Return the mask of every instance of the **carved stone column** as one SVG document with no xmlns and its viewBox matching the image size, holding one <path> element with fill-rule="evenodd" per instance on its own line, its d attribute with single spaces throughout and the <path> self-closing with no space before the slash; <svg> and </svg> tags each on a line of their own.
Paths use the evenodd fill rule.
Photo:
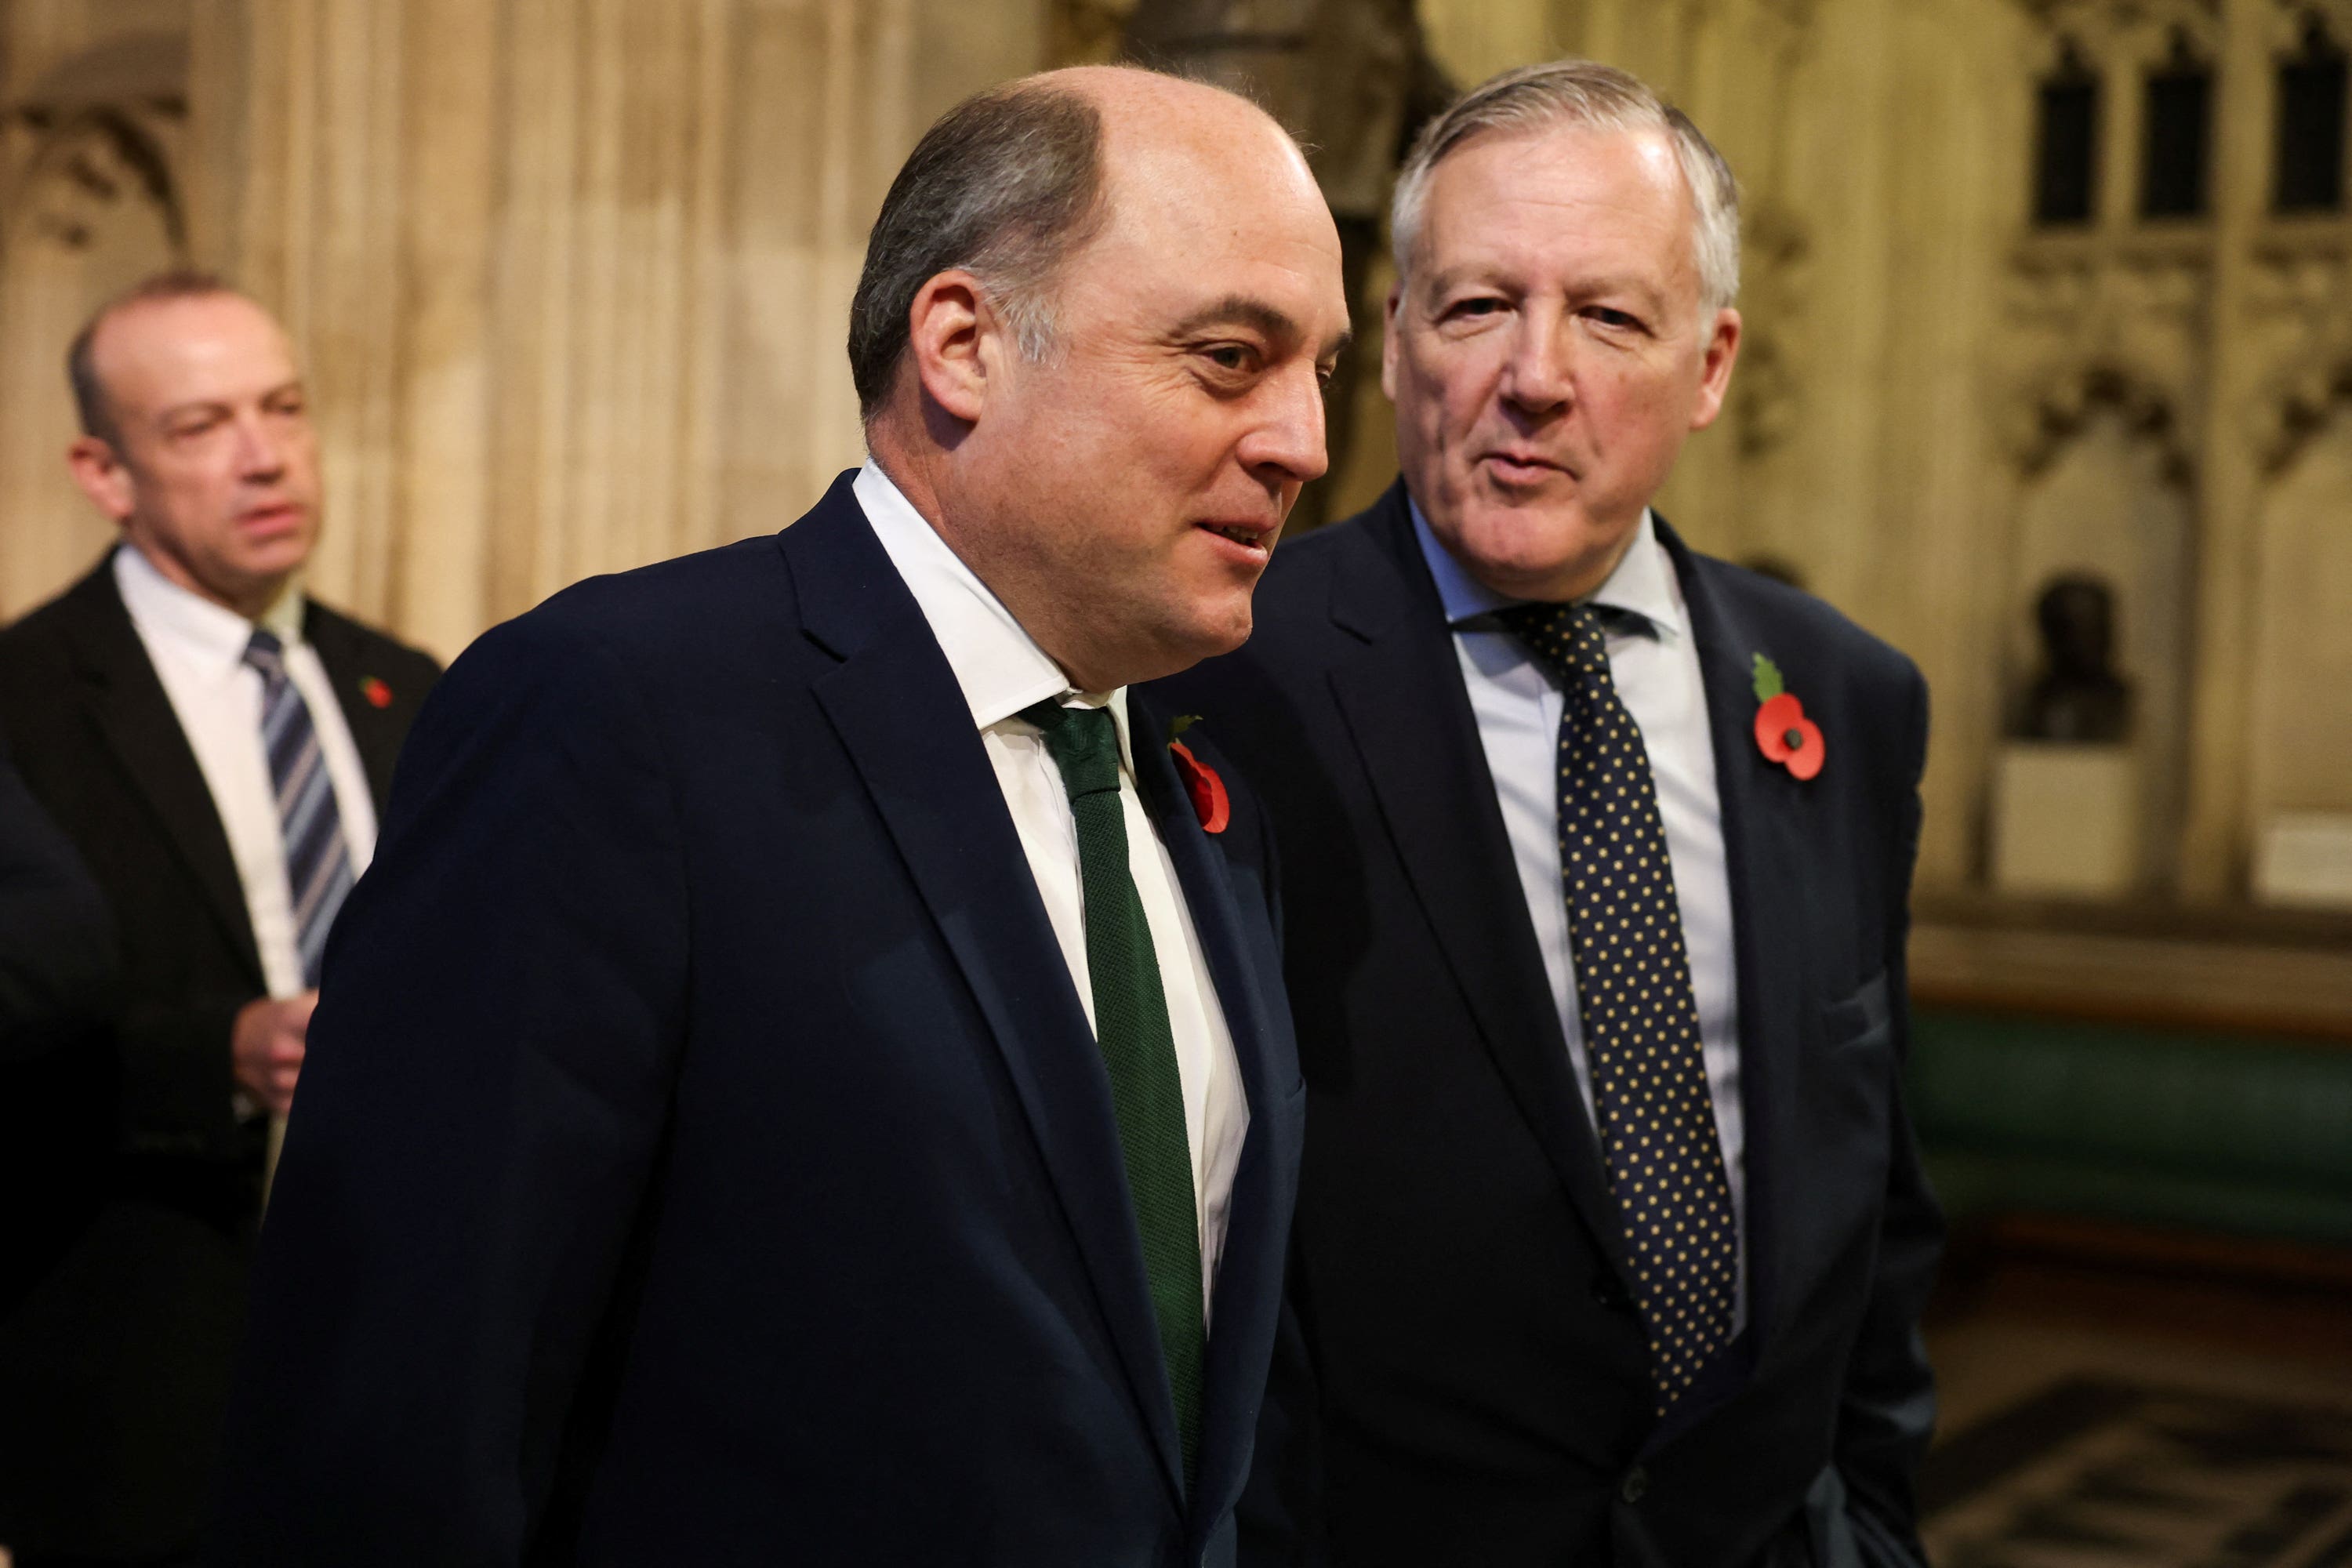
<svg viewBox="0 0 2352 1568">
<path fill-rule="evenodd" d="M 117 534 L 69 479 L 63 454 L 78 431 L 63 374 L 66 349 L 81 321 L 102 301 L 142 276 L 179 259 L 185 237 L 178 171 L 186 132 L 184 37 L 156 29 L 170 15 L 47 5 L 0 9 L 0 620 L 30 609 L 83 574 Z"/>
<path fill-rule="evenodd" d="M 2242 896 L 2252 826 L 2248 817 L 2249 698 L 2255 674 L 2253 620 L 2258 609 L 2261 485 L 2258 454 L 2247 437 L 2245 411 L 2260 394 L 2263 367 L 2247 340 L 2254 251 L 2270 186 L 2273 0 L 2222 0 L 2221 62 L 2214 184 L 2216 239 L 2211 296 L 2196 595 L 2187 810 L 2180 863 L 2180 890 L 2187 899 L 2215 903 Z"/>
<path fill-rule="evenodd" d="M 923 125 L 957 97 L 1035 66 L 1043 16 L 1036 0 L 196 0 L 194 141 L 202 151 L 194 248 L 282 313 L 308 356 L 327 470 L 329 529 L 311 574 L 320 592 L 448 656 L 482 628 L 575 580 L 783 525 L 863 451 L 842 343 L 866 233 L 887 181 Z"/>
</svg>

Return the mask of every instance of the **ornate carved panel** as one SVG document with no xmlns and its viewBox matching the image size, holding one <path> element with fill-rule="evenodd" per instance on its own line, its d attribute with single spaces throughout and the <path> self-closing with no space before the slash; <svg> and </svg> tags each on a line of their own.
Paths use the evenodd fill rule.
<svg viewBox="0 0 2352 1568">
<path fill-rule="evenodd" d="M 1759 458 L 1783 447 L 1801 427 L 1804 411 L 1804 328 L 1811 290 L 1811 239 L 1806 226 L 1791 212 L 1769 201 L 1750 206 L 1744 225 L 1742 303 L 1748 328 L 1732 388 L 1731 417 L 1741 458 Z"/>
<path fill-rule="evenodd" d="M 2063 40 L 2072 39 L 2102 65 L 2146 66 L 2160 62 L 2170 53 L 2176 34 L 2183 37 L 2205 58 L 2214 58 L 2219 43 L 2221 0 L 2017 0 L 2040 26 L 2035 47 L 2038 65 L 2053 65 Z"/>
<path fill-rule="evenodd" d="M 1993 418 L 2005 447 L 2022 476 L 2036 472 L 2074 429 L 2084 407 L 2105 398 L 2126 409 L 2137 426 L 2164 430 L 2169 468 L 2184 484 L 2195 469 L 2195 436 L 2200 410 L 2211 265 L 2200 247 L 2110 246 L 2071 236 L 2023 245 L 2013 258 L 2003 292 L 2003 322 L 1994 357 Z"/>
<path fill-rule="evenodd" d="M 2326 420 L 2331 405 L 2352 386 L 2352 242 L 2341 225 L 2275 229 L 2258 246 L 2248 279 L 2246 306 L 2248 349 L 2262 370 L 2259 393 L 2245 409 L 2245 429 L 2266 475 L 2275 475 L 2291 466 L 2305 442 Z"/>
<path fill-rule="evenodd" d="M 97 305 L 145 274 L 186 258 L 186 226 L 178 167 L 186 132 L 185 85 L 185 40 L 134 38 L 101 45 L 63 61 L 0 115 L 0 616 L 13 615 L 53 593 L 85 569 L 112 531 L 70 484 L 60 455 L 77 432 L 61 368 L 68 340 Z"/>
<path fill-rule="evenodd" d="M 2315 18 L 2329 27 L 2339 42 L 2352 37 L 2352 0 L 2271 0 L 2265 24 L 2266 40 L 2274 53 L 2289 54 L 2301 43 L 2307 23 Z"/>
</svg>

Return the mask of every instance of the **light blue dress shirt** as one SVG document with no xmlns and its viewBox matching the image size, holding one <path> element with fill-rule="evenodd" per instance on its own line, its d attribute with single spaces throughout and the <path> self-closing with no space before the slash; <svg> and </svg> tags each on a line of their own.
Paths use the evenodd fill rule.
<svg viewBox="0 0 2352 1568">
<path fill-rule="evenodd" d="M 1741 1247 L 1734 1333 L 1746 1326 L 1748 1290 L 1744 1147 L 1733 921 L 1713 744 L 1697 651 L 1675 568 L 1645 510 L 1631 548 L 1588 603 L 1630 613 L 1634 622 L 1613 616 L 1605 628 L 1612 682 L 1643 736 L 1656 789 L 1689 961 L 1707 1078 Z M 1557 753 L 1564 696 L 1521 645 L 1490 618 L 1515 602 L 1475 581 L 1435 538 L 1416 502 L 1412 512 L 1417 538 L 1440 593 L 1579 1089 L 1589 1118 L 1593 1114 L 1591 1072 L 1578 1006 L 1558 835 Z"/>
</svg>

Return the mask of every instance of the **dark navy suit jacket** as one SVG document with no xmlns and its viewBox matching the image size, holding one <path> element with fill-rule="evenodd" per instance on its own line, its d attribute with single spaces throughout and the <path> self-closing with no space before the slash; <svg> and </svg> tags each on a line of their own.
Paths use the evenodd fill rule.
<svg viewBox="0 0 2352 1568">
<path fill-rule="evenodd" d="M 0 1068 L 10 1067 L 79 1040 L 109 1018 L 120 981 L 115 939 L 103 895 L 66 837 L 23 784 L 0 741 Z"/>
<path fill-rule="evenodd" d="M 201 768 L 120 595 L 110 551 L 77 584 L 0 633 L 0 721 L 26 785 L 68 839 L 103 898 L 120 960 L 100 1053 L 79 1052 L 73 1082 L 24 1087 L 19 1103 L 101 1162 L 86 1176 L 62 1160 L 40 1156 L 47 1267 L 16 1310 L 0 1315 L 0 1536 L 26 1558 L 142 1562 L 193 1550 L 207 1515 L 260 1198 L 266 1123 L 236 1118 L 231 1044 L 236 1014 L 268 989 L 232 848 Z M 380 814 L 405 731 L 440 669 L 433 658 L 311 600 L 303 630 L 331 680 Z"/>
<path fill-rule="evenodd" d="M 1140 700 L 1130 710 L 1141 793 L 1172 858 L 1234 1041 L 1251 1114 L 1213 1303 L 1198 1484 L 1188 1498 L 1103 1065 L 989 763 L 945 658 L 843 479 L 784 533 L 583 584 L 483 637 L 436 690 L 402 760 L 379 856 L 340 920 L 259 1262 L 215 1562 L 221 1563 L 1085 1564 L 1088 1568 L 1226 1562 L 1276 1325 L 1304 1100 L 1275 959 L 1279 948 L 1265 824 L 1245 795 L 1221 837 L 1202 833 L 1160 742 L 1169 718 Z"/>
<path fill-rule="evenodd" d="M 1363 515 L 1280 548 L 1256 598 L 1256 632 L 1243 650 L 1177 679 L 1171 692 L 1257 782 L 1283 844 L 1288 974 L 1311 1108 L 1286 1340 L 1244 1528 L 1244 1561 L 1516 1567 L 1570 1563 L 1686 1568 L 1917 1563 L 1911 1479 L 1931 1423 L 1932 1384 L 1915 1330 L 1941 1236 L 1901 1103 L 1898 1068 L 1908 1033 L 1903 951 L 1927 721 L 1925 688 L 1911 662 L 1809 596 L 1691 552 L 1661 525 L 1690 611 L 1710 716 L 1733 904 L 1747 1156 L 1750 1326 L 1685 1420 L 1657 1426 L 1620 1218 L 1572 1073 L 1454 648 L 1400 486 Z M 1751 660 L 1770 657 L 1826 737 L 1825 768 L 1801 782 L 1759 752 Z"/>
<path fill-rule="evenodd" d="M 111 1144 L 113 1060 L 105 1029 L 121 1000 L 118 944 L 103 894 L 68 840 L 23 783 L 0 742 L 0 1367 L 5 1367 L 7 1326 L 26 1291 L 55 1264 L 98 1208 L 104 1184 L 103 1158 Z M 22 1533 L 5 1485 L 0 1485 L 0 1540 Z M 0 1416 L 0 1434 L 15 1424 Z M 0 1370 L 0 1391 L 10 1386 Z"/>
</svg>

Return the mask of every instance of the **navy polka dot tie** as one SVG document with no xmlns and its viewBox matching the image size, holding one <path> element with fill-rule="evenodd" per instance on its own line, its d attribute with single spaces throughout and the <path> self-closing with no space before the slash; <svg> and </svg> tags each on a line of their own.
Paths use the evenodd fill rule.
<svg viewBox="0 0 2352 1568">
<path fill-rule="evenodd" d="M 1528 605 L 1504 612 L 1501 619 L 1559 682 L 1566 698 L 1559 736 L 1559 832 L 1579 1007 L 1602 1151 L 1632 1250 L 1634 1297 L 1648 1334 L 1657 1411 L 1662 1417 L 1730 1337 L 1738 1266 L 1736 1226 L 1708 1085 L 1670 858 L 1643 739 L 1614 689 L 1600 615 L 1586 605 Z"/>
</svg>

